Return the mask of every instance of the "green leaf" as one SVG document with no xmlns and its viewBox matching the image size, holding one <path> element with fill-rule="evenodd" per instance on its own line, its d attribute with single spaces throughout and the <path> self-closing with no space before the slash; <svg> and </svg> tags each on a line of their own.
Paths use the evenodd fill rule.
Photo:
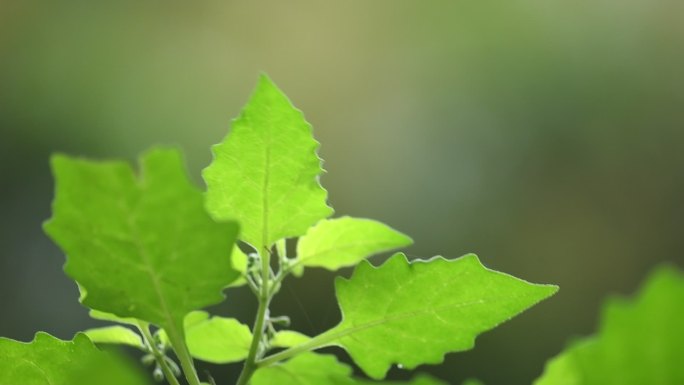
<svg viewBox="0 0 684 385">
<path fill-rule="evenodd" d="M 140 335 L 128 328 L 121 326 L 108 326 L 105 327 L 89 329 L 83 332 L 91 341 L 97 344 L 119 344 L 131 346 L 140 349 L 144 349 L 144 344 Z"/>
<path fill-rule="evenodd" d="M 536 381 L 534 385 L 640 385 L 644 384 L 655 385 L 684 384 L 684 281 L 684 274 L 673 268 L 661 268 L 652 274 L 635 300 L 613 299 L 605 305 L 599 332 L 596 336 L 575 342 L 564 352 L 549 362 L 542 377 Z"/>
<path fill-rule="evenodd" d="M 441 380 L 435 378 L 426 374 L 417 374 L 412 380 L 408 382 L 398 381 L 381 381 L 359 380 L 357 382 L 358 385 L 422 385 L 448 385 L 447 383 Z"/>
<path fill-rule="evenodd" d="M 355 265 L 362 260 L 372 255 L 409 245 L 413 242 L 411 238 L 379 222 L 373 220 L 347 217 L 320 221 L 299 239 L 297 246 L 297 258 L 294 262 L 295 266 L 323 267 L 329 270 L 335 270 L 342 267 Z"/>
<path fill-rule="evenodd" d="M 247 357 L 252 339 L 252 334 L 249 327 L 232 318 L 216 317 L 208 318 L 208 314 L 203 312 L 192 312 L 197 315 L 194 321 L 191 316 L 185 318 L 186 338 L 189 350 L 193 357 L 205 361 L 218 364 L 222 364 L 242 361 Z M 202 320 L 197 313 L 203 313 L 207 316 Z"/>
<path fill-rule="evenodd" d="M 271 385 L 273 384 L 284 385 L 355 385 L 356 381 L 351 377 L 352 373 L 352 369 L 348 366 L 337 361 L 336 357 L 332 355 L 323 355 L 308 352 L 299 355 L 291 359 L 284 363 L 258 369 L 254 374 L 250 383 L 252 385 Z"/>
<path fill-rule="evenodd" d="M 236 245 L 235 245 L 233 250 L 231 254 L 231 264 L 233 268 L 240 274 L 239 278 L 232 282 L 228 287 L 238 287 L 246 284 L 246 277 L 248 265 L 248 258 L 246 254 Z"/>
<path fill-rule="evenodd" d="M 419 374 L 409 382 L 391 381 L 373 381 L 354 378 L 352 368 L 348 365 L 338 361 L 334 355 L 322 354 L 308 352 L 297 356 L 283 363 L 259 369 L 255 373 L 250 385 L 268 385 L 272 384 L 285 385 L 385 385 L 448 385 L 444 382 L 425 374 Z"/>
<path fill-rule="evenodd" d="M 124 318 L 118 317 L 113 314 L 91 309 L 89 312 L 89 316 L 94 319 L 119 323 L 130 325 L 137 326 L 139 321 L 135 318 Z M 82 298 L 86 298 L 84 294 Z"/>
<path fill-rule="evenodd" d="M 0 337 L 0 385 L 119 385 L 123 384 L 132 385 L 141 385 L 147 383 L 138 371 L 131 367 L 127 362 L 112 354 L 98 350 L 85 335 L 79 334 L 71 341 L 63 341 L 42 332 L 37 334 L 32 342 L 24 343 Z"/>
<path fill-rule="evenodd" d="M 319 184 L 319 176 L 322 172 L 320 159 L 316 153 L 319 144 L 312 136 L 310 124 L 305 121 L 302 113 L 294 107 L 288 99 L 267 76 L 263 75 L 251 98 L 238 118 L 233 122 L 231 132 L 222 142 L 213 148 L 214 160 L 203 172 L 207 187 L 207 208 L 215 219 L 236 219 L 242 225 L 240 239 L 252 245 L 261 253 L 279 239 L 303 235 L 310 226 L 332 214 L 332 209 L 326 205 L 327 192 Z"/>
<path fill-rule="evenodd" d="M 52 166 L 56 181 L 56 196 L 53 206 L 53 216 L 45 226 L 46 231 L 68 256 L 64 271 L 85 289 L 84 305 L 100 311 L 114 314 L 117 318 L 135 318 L 155 324 L 167 330 L 172 338 L 182 341 L 182 319 L 190 311 L 223 301 L 222 289 L 239 276 L 231 266 L 230 257 L 237 231 L 236 223 L 217 223 L 205 212 L 203 194 L 189 182 L 179 151 L 171 149 L 154 149 L 141 157 L 141 175 L 137 176 L 126 162 L 94 162 L 57 155 L 52 158 Z"/>
<path fill-rule="evenodd" d="M 274 337 L 270 340 L 270 345 L 275 348 L 288 348 L 296 346 L 307 342 L 311 340 L 311 337 L 310 337 L 298 332 L 290 330 L 284 330 L 276 333 Z"/>
<path fill-rule="evenodd" d="M 532 284 L 505 274 L 486 269 L 474 254 L 451 260 L 436 257 L 430 260 L 409 262 L 403 254 L 397 253 L 377 269 L 367 262 L 362 262 L 349 280 L 340 278 L 336 280 L 336 291 L 343 317 L 341 324 L 313 340 L 344 347 L 353 359 L 371 378 L 382 379 L 391 365 L 396 363 L 409 370 L 426 363 L 435 364 L 442 362 L 445 353 L 472 349 L 476 335 L 491 329 L 556 292 L 557 286 Z"/>
</svg>

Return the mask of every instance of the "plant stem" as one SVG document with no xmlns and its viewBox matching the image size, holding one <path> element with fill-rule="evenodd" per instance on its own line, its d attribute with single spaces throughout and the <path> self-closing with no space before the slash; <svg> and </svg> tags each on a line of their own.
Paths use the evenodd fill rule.
<svg viewBox="0 0 684 385">
<path fill-rule="evenodd" d="M 270 281 L 270 254 L 268 249 L 264 248 L 261 258 L 262 262 L 262 279 L 260 291 L 258 298 L 259 304 L 256 318 L 253 329 L 253 335 L 249 352 L 242 371 L 238 380 L 237 385 L 247 385 L 257 367 L 256 363 L 258 358 L 259 351 L 271 296 L 269 285 Z"/>
<path fill-rule="evenodd" d="M 139 320 L 136 326 L 138 327 L 157 362 L 160 366 L 164 375 L 168 382 L 172 385 L 180 385 L 178 381 L 173 372 L 164 358 L 164 354 L 160 352 L 155 343 L 154 339 L 149 330 L 149 324 L 145 323 Z"/>
<path fill-rule="evenodd" d="M 269 356 L 261 360 L 257 361 L 256 366 L 257 368 L 269 366 L 276 363 L 287 359 L 304 352 L 309 351 L 328 346 L 335 340 L 345 333 L 336 332 L 335 329 L 331 329 L 331 332 L 326 332 L 311 339 L 307 342 Z"/>
<path fill-rule="evenodd" d="M 183 372 L 189 385 L 202 385 L 197 374 L 190 354 L 184 339 L 184 336 L 180 336 L 176 333 L 170 333 L 167 331 L 170 343 L 180 363 Z"/>
</svg>

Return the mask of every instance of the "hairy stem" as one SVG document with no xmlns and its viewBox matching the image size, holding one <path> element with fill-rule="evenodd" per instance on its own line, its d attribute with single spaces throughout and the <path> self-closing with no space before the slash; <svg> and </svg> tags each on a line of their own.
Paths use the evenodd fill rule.
<svg viewBox="0 0 684 385">
<path fill-rule="evenodd" d="M 164 358 L 164 354 L 158 349 L 155 343 L 154 339 L 149 330 L 149 324 L 145 323 L 139 320 L 136 326 L 142 334 L 144 339 L 149 347 L 157 362 L 160 366 L 164 375 L 168 382 L 172 385 L 180 385 L 178 381 L 173 372 Z"/>
<path fill-rule="evenodd" d="M 269 286 L 270 280 L 270 254 L 268 249 L 264 249 L 261 257 L 262 265 L 262 280 L 260 290 L 260 294 L 258 297 L 259 304 L 256 318 L 253 329 L 253 337 L 251 343 L 249 352 L 242 371 L 238 380 L 237 385 L 247 385 L 257 367 L 256 363 L 259 358 L 259 350 L 265 326 L 271 295 Z"/>
</svg>

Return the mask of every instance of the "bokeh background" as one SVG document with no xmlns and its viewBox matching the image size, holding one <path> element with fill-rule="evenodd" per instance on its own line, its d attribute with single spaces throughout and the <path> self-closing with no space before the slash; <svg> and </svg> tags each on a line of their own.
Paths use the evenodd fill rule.
<svg viewBox="0 0 684 385">
<path fill-rule="evenodd" d="M 200 170 L 210 162 L 209 146 L 222 139 L 263 70 L 279 84 L 313 124 L 327 172 L 322 181 L 338 214 L 376 218 L 411 235 L 417 243 L 407 251 L 412 256 L 479 254 L 487 266 L 536 282 L 560 284 L 560 294 L 480 338 L 474 351 L 448 355 L 442 366 L 420 368 L 454 383 L 472 376 L 491 384 L 528 384 L 542 371 L 545 360 L 560 351 L 570 338 L 593 332 L 604 296 L 632 293 L 652 267 L 664 262 L 684 266 L 684 2 L 675 0 L 483 1 L 254 1 L 250 2 L 120 1 L 115 2 L 0 0 L 0 335 L 28 341 L 38 329 L 66 338 L 96 323 L 78 303 L 76 286 L 60 272 L 64 257 L 41 231 L 41 222 L 49 217 L 52 185 L 47 159 L 55 151 L 94 157 L 136 158 L 137 154 L 154 144 L 174 144 L 185 150 L 190 172 L 201 186 Z M 303 279 L 290 279 L 274 305 L 274 314 L 290 313 L 295 327 L 312 334 L 334 325 L 340 316 L 334 301 L 332 273 L 311 270 Z M 230 291 L 228 301 L 212 310 L 251 323 L 256 303 L 247 291 Z M 236 375 L 237 366 L 209 368 L 222 383 Z M 393 378 L 407 378 L 408 374 L 394 368 Z"/>
</svg>

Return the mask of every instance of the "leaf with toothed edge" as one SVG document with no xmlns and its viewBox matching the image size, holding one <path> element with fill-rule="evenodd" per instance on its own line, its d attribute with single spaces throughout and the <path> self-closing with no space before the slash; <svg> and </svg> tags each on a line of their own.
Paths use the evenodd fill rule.
<svg viewBox="0 0 684 385">
<path fill-rule="evenodd" d="M 343 319 L 339 325 L 315 338 L 329 345 L 338 345 L 347 350 L 351 357 L 371 378 L 382 379 L 392 364 L 397 364 L 411 370 L 422 364 L 436 364 L 442 362 L 446 353 L 472 349 L 476 335 L 493 328 L 556 292 L 557 286 L 532 284 L 508 275 L 485 268 L 474 254 L 452 260 L 436 257 L 428 261 L 408 261 L 402 253 L 398 253 L 376 268 L 366 261 L 360 264 L 349 279 L 340 278 L 336 279 L 336 291 Z"/>
<path fill-rule="evenodd" d="M 255 91 L 237 119 L 233 121 L 231 131 L 222 142 L 213 148 L 214 160 L 202 173 L 207 185 L 207 208 L 215 219 L 237 219 L 241 225 L 240 239 L 250 244 L 261 252 L 281 239 L 303 235 L 311 225 L 332 214 L 332 209 L 326 204 L 327 192 L 319 184 L 319 176 L 322 172 L 321 161 L 316 152 L 319 144 L 312 136 L 312 128 L 304 119 L 302 112 L 296 109 L 284 94 L 266 75 L 262 75 Z"/>
<path fill-rule="evenodd" d="M 53 205 L 53 216 L 45 225 L 45 230 L 67 255 L 66 273 L 83 287 L 83 304 L 93 309 L 112 314 L 104 316 L 116 319 L 136 318 L 175 331 L 175 337 L 181 337 L 183 316 L 190 311 L 221 302 L 224 298 L 222 290 L 239 276 L 231 266 L 230 255 L 237 233 L 237 224 L 228 222 L 218 224 L 205 211 L 203 194 L 188 180 L 179 151 L 172 149 L 154 149 L 141 156 L 141 175 L 136 175 L 128 163 L 119 161 L 95 162 L 59 155 L 52 157 L 52 166 L 56 181 L 56 196 Z"/>
<path fill-rule="evenodd" d="M 26 343 L 0 337 L 0 385 L 90 385 L 94 384 L 103 385 L 140 385 L 147 384 L 144 376 L 124 359 L 108 352 L 101 351 L 83 334 L 79 334 L 71 341 L 62 341 L 46 333 L 39 332 L 35 336 L 33 341 Z"/>
<path fill-rule="evenodd" d="M 304 267 L 322 267 L 333 271 L 343 267 L 355 265 L 362 260 L 375 254 L 407 246 L 413 242 L 411 238 L 375 220 L 348 217 L 344 217 L 320 221 L 298 240 L 297 247 L 297 257 L 294 261 L 295 275 L 301 275 Z"/>
</svg>

